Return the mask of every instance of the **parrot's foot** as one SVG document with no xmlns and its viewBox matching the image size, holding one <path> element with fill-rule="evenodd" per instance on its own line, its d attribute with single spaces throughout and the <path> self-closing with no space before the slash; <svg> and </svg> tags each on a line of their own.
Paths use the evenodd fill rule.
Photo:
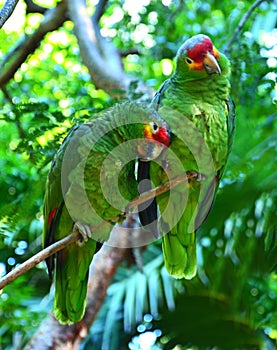
<svg viewBox="0 0 277 350">
<path fill-rule="evenodd" d="M 81 245 L 88 241 L 88 239 L 92 237 L 91 229 L 90 226 L 79 222 L 75 222 L 73 229 L 74 234 L 75 233 L 79 233 L 80 234 L 80 238 L 77 242 L 78 245 Z"/>
<path fill-rule="evenodd" d="M 206 175 L 201 173 L 199 173 L 193 170 L 189 170 L 191 171 L 187 171 L 186 174 L 188 178 L 189 183 L 191 181 L 198 181 L 198 182 L 206 180 Z"/>
</svg>

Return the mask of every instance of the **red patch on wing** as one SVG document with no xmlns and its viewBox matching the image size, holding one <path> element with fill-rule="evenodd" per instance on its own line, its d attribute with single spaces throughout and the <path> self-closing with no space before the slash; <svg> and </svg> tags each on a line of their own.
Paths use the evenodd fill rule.
<svg viewBox="0 0 277 350">
<path fill-rule="evenodd" d="M 49 228 L 56 214 L 58 208 L 55 208 L 49 213 L 48 218 L 48 226 Z"/>
</svg>

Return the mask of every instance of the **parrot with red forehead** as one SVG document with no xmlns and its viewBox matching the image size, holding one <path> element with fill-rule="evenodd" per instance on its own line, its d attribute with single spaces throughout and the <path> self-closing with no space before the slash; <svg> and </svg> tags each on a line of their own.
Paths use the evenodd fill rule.
<svg viewBox="0 0 277 350">
<path fill-rule="evenodd" d="M 87 288 L 89 267 L 96 249 L 97 241 L 106 241 L 114 224 L 122 220 L 122 214 L 127 203 L 138 195 L 138 187 L 135 175 L 135 164 L 137 157 L 146 162 L 158 157 L 169 144 L 169 132 L 166 124 L 154 109 L 140 103 L 126 103 L 117 105 L 97 115 L 87 122 L 76 126 L 71 130 L 57 152 L 51 166 L 47 181 L 44 203 L 44 223 L 43 240 L 45 248 L 75 231 L 81 234 L 81 239 L 78 243 L 73 243 L 46 260 L 50 277 L 54 270 L 55 280 L 54 315 L 61 323 L 66 324 L 78 322 L 84 315 Z"/>
<path fill-rule="evenodd" d="M 232 144 L 235 124 L 235 107 L 230 95 L 230 63 L 226 56 L 217 50 L 208 36 L 200 34 L 192 37 L 185 41 L 178 51 L 176 58 L 176 69 L 172 76 L 164 82 L 154 97 L 152 103 L 169 126 L 171 133 L 171 143 L 167 153 L 167 161 L 162 163 L 153 162 L 145 163 L 139 162 L 138 173 L 138 181 L 145 185 L 140 187 L 141 192 L 148 191 L 151 187 L 151 183 L 143 180 L 149 179 L 157 186 L 168 181 L 181 174 L 193 175 L 194 179 L 188 181 L 159 196 L 145 208 L 141 208 L 139 215 L 141 222 L 144 226 L 148 225 L 156 237 L 158 231 L 162 236 L 162 247 L 166 269 L 172 277 L 191 279 L 197 274 L 196 240 L 195 232 L 205 219 L 208 214 L 225 167 Z M 157 204 L 160 211 L 160 218 L 158 219 Z"/>
</svg>

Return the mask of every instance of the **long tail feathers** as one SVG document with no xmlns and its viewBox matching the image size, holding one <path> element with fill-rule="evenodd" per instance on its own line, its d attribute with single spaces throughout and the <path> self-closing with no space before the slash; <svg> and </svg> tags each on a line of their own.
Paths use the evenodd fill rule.
<svg viewBox="0 0 277 350">
<path fill-rule="evenodd" d="M 76 323 L 82 319 L 85 310 L 87 289 L 89 268 L 96 246 L 96 242 L 90 239 L 81 247 L 74 243 L 70 245 L 65 249 L 57 254 L 57 264 L 55 280 L 55 286 L 54 315 L 61 323 L 66 324 Z"/>
<path fill-rule="evenodd" d="M 172 232 L 168 232 L 163 238 L 162 245 L 165 263 L 168 273 L 175 278 L 181 279 L 179 278 L 192 279 L 196 275 L 197 269 L 196 250 L 196 246 L 195 233 L 193 232 L 185 235 L 187 239 L 185 244 L 181 242 L 178 236 Z"/>
</svg>

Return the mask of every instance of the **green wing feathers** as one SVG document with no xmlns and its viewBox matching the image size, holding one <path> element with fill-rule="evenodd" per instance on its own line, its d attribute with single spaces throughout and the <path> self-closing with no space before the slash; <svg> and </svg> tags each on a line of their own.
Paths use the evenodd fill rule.
<svg viewBox="0 0 277 350">
<path fill-rule="evenodd" d="M 53 256 L 46 260 L 50 276 L 54 270 L 55 280 L 54 314 L 61 323 L 68 324 L 77 322 L 83 317 L 85 309 L 89 267 L 96 249 L 96 241 L 102 242 L 108 240 L 112 226 L 121 219 L 122 212 L 130 200 L 138 194 L 138 188 L 135 176 L 135 160 L 138 155 L 138 141 L 146 158 L 157 156 L 169 142 L 169 134 L 162 121 L 155 110 L 135 103 L 127 103 L 116 105 L 107 111 L 101 113 L 86 123 L 74 127 L 69 133 L 60 147 L 53 161 L 48 177 L 44 202 L 44 222 L 43 243 L 45 247 L 71 234 L 77 226 L 79 232 L 83 228 L 93 230 L 92 237 L 70 245 L 56 254 L 56 260 Z M 147 134 L 144 129 L 146 124 L 150 128 L 153 122 L 156 127 L 156 137 L 164 137 L 162 143 L 153 143 L 149 129 Z M 151 142 L 146 142 L 148 134 Z M 125 149 L 120 152 L 122 144 Z M 130 161 L 124 162 L 127 156 Z M 110 162 L 106 163 L 108 156 Z M 135 142 L 125 142 L 131 140 Z"/>
<path fill-rule="evenodd" d="M 78 322 L 83 316 L 85 310 L 87 289 L 89 268 L 96 246 L 96 241 L 90 239 L 80 247 L 76 243 L 70 245 L 65 249 L 57 254 L 55 281 L 54 315 L 60 322 L 65 324 Z"/>
<path fill-rule="evenodd" d="M 186 243 L 181 242 L 180 236 L 176 230 L 172 229 L 170 233 L 165 235 L 162 240 L 162 246 L 165 264 L 166 268 L 170 275 L 177 279 L 181 278 L 192 279 L 196 274 L 197 269 L 196 268 L 197 264 L 196 257 L 196 238 L 194 232 L 189 234 L 184 234 L 182 238 L 186 238 L 184 237 L 187 236 Z"/>
<path fill-rule="evenodd" d="M 180 185 L 166 194 L 157 197 L 157 201 L 160 211 L 160 227 L 162 235 L 162 247 L 166 268 L 173 277 L 191 279 L 196 275 L 197 268 L 196 249 L 196 230 L 202 224 L 209 212 L 220 180 L 223 174 L 232 144 L 235 124 L 235 106 L 229 95 L 230 87 L 229 79 L 230 73 L 230 64 L 225 55 L 217 51 L 208 37 L 200 34 L 187 40 L 178 51 L 176 59 L 176 69 L 172 77 L 164 82 L 152 100 L 153 105 L 169 125 L 172 135 L 170 148 L 176 156 L 175 160 L 168 152 L 167 163 L 163 171 L 155 164 L 151 164 L 150 178 L 157 186 L 176 176 L 191 170 L 204 175 L 203 181 L 190 181 L 185 192 L 185 185 Z M 181 164 L 181 168 L 178 174 L 171 171 L 176 165 L 176 158 Z M 143 217 L 151 218 L 150 214 L 142 214 Z M 207 54 L 206 47 L 210 48 Z M 198 63 L 194 64 L 195 59 Z"/>
</svg>

